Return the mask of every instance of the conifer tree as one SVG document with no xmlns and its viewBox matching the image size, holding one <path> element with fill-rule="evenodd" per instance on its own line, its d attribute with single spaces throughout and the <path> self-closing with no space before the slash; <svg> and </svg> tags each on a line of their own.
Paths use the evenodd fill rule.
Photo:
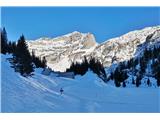
<svg viewBox="0 0 160 120">
<path fill-rule="evenodd" d="M 140 74 L 138 74 L 136 78 L 136 87 L 139 87 L 141 83 L 142 75 Z"/>
<path fill-rule="evenodd" d="M 46 68 L 48 66 L 46 65 L 47 63 L 46 59 L 47 58 L 43 57 L 42 61 L 40 57 L 35 56 L 35 52 L 33 50 L 32 52 L 32 56 L 31 54 L 32 60 L 32 61 L 34 64 L 36 68 Z"/>
<path fill-rule="evenodd" d="M 1 31 L 1 52 L 2 54 L 6 54 L 8 51 L 8 42 L 7 33 L 5 28 L 4 27 Z"/>
<path fill-rule="evenodd" d="M 148 77 L 147 81 L 147 85 L 150 86 L 151 85 L 150 80 Z"/>
<path fill-rule="evenodd" d="M 123 83 L 123 87 L 127 87 L 126 86 L 125 80 Z"/>
<path fill-rule="evenodd" d="M 25 38 L 23 35 L 21 36 L 20 37 L 17 44 L 16 49 L 13 55 L 13 59 L 14 67 L 17 72 L 20 72 L 21 75 L 26 76 L 31 75 L 31 74 L 34 70 L 33 68 L 32 59 L 28 49 L 28 47 L 25 40 Z"/>
</svg>

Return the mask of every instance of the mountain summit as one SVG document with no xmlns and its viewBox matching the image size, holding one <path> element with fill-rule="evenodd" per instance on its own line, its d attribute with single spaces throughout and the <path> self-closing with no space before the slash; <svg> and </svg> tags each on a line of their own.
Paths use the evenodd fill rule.
<svg viewBox="0 0 160 120">
<path fill-rule="evenodd" d="M 43 57 L 45 56 L 47 60 L 47 63 L 48 67 L 49 67 L 55 71 L 60 71 L 62 72 L 66 70 L 66 68 L 69 68 L 72 62 L 81 62 L 81 58 L 83 58 L 83 56 L 90 54 L 95 48 L 98 44 L 99 43 L 96 43 L 94 35 L 90 33 L 81 33 L 76 31 L 69 34 L 58 37 L 52 39 L 46 38 L 42 38 L 32 41 L 28 41 L 29 50 L 31 51 L 35 51 L 35 55 L 38 56 Z"/>
<path fill-rule="evenodd" d="M 85 56 L 89 59 L 90 56 L 95 57 L 99 59 L 104 65 L 105 67 L 109 67 L 112 63 L 115 63 L 131 59 L 132 58 L 139 54 L 142 50 L 143 44 L 148 43 L 148 45 L 150 45 L 156 43 L 160 41 L 160 26 L 156 26 L 154 27 L 148 27 L 141 30 L 138 30 L 132 31 L 123 35 L 119 37 L 107 40 L 103 43 L 99 44 L 97 43 L 93 34 L 89 33 L 81 33 L 76 31 L 65 35 L 54 38 L 42 38 L 35 40 L 28 41 L 28 45 L 30 52 L 34 51 L 36 56 L 42 57 L 46 57 L 48 68 L 49 66 L 52 70 L 57 71 L 64 72 L 68 68 L 69 68 L 73 61 L 74 62 L 81 62 Z"/>
</svg>

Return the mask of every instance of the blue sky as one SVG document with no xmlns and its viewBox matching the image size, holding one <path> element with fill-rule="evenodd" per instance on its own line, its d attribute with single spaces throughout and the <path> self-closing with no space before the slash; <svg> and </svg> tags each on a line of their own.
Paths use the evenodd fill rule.
<svg viewBox="0 0 160 120">
<path fill-rule="evenodd" d="M 75 31 L 86 32 L 90 32 L 94 34 L 98 43 L 100 43 L 110 38 L 116 37 L 133 30 L 140 29 L 144 28 L 144 27 L 160 25 L 159 20 L 160 22 L 160 8 L 156 7 L 3 7 L 1 11 L 2 11 L 1 20 L 1 27 L 5 26 L 7 31 L 9 40 L 17 40 L 22 33 L 25 35 L 26 39 L 36 39 L 40 37 L 54 37 L 65 34 Z"/>
</svg>

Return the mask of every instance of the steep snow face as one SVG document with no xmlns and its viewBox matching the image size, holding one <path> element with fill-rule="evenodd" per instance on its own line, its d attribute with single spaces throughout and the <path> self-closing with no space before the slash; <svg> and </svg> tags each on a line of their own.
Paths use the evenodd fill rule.
<svg viewBox="0 0 160 120">
<path fill-rule="evenodd" d="M 35 51 L 35 55 L 41 57 L 45 56 L 47 60 L 47 65 L 52 69 L 55 71 L 59 71 L 63 72 L 67 69 L 65 68 L 69 68 L 72 62 L 81 62 L 82 59 L 84 55 L 90 54 L 93 50 L 98 44 L 96 43 L 94 35 L 89 33 L 82 33 L 75 31 L 75 32 L 62 36 L 55 38 L 51 39 L 47 38 L 41 38 L 37 40 L 33 41 L 28 41 L 28 44 L 30 52 L 33 51 Z"/>
<path fill-rule="evenodd" d="M 45 56 L 47 60 L 47 65 L 52 69 L 55 71 L 59 71 L 64 72 L 68 68 L 69 68 L 72 62 L 81 62 L 83 58 L 83 56 L 87 56 L 88 59 L 91 56 L 98 58 L 104 65 L 105 67 L 109 67 L 112 63 L 115 63 L 127 60 L 140 54 L 143 49 L 143 45 L 141 45 L 146 43 L 153 44 L 154 44 L 160 41 L 160 26 L 155 26 L 157 27 L 150 27 L 140 30 L 136 30 L 123 35 L 119 37 L 108 40 L 105 42 L 101 44 L 97 44 L 94 35 L 89 33 L 81 33 L 76 31 L 72 33 L 66 35 L 51 39 L 49 38 L 41 38 L 37 40 L 33 41 L 28 41 L 29 50 L 31 51 L 34 50 L 36 55 L 41 57 Z"/>
<path fill-rule="evenodd" d="M 136 30 L 123 35 L 119 37 L 108 40 L 105 42 L 97 46 L 95 49 L 92 53 L 94 56 L 99 58 L 106 67 L 110 66 L 113 63 L 115 63 L 128 60 L 140 54 L 143 49 L 144 45 L 142 44 L 149 43 L 146 45 L 151 46 L 148 44 L 152 44 L 159 43 L 160 41 L 160 26 L 155 26 L 157 27 L 150 27 L 140 30 Z"/>
<path fill-rule="evenodd" d="M 9 67 L 12 65 L 5 59 L 12 56 L 1 55 L 2 59 L 1 63 L 2 63 L 2 106 L 2 112 L 160 112 L 159 100 L 160 94 L 160 89 L 158 88 L 139 87 L 139 88 L 132 87 L 122 88 L 116 88 L 112 83 L 106 84 L 99 79 L 96 75 L 91 72 L 89 72 L 83 76 L 76 76 L 75 80 L 67 78 L 57 77 L 53 73 L 49 76 L 42 75 L 41 72 L 42 70 L 38 69 L 34 72 L 34 76 L 26 78 L 21 76 L 19 73 L 15 73 L 13 68 Z M 59 91 L 62 87 L 64 91 L 62 96 Z"/>
</svg>

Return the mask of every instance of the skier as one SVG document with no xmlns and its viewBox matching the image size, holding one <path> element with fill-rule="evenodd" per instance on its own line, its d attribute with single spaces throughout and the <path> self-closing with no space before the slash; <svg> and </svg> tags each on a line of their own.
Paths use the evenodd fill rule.
<svg viewBox="0 0 160 120">
<path fill-rule="evenodd" d="M 61 87 L 60 91 L 61 95 L 62 95 L 64 91 Z"/>
</svg>

